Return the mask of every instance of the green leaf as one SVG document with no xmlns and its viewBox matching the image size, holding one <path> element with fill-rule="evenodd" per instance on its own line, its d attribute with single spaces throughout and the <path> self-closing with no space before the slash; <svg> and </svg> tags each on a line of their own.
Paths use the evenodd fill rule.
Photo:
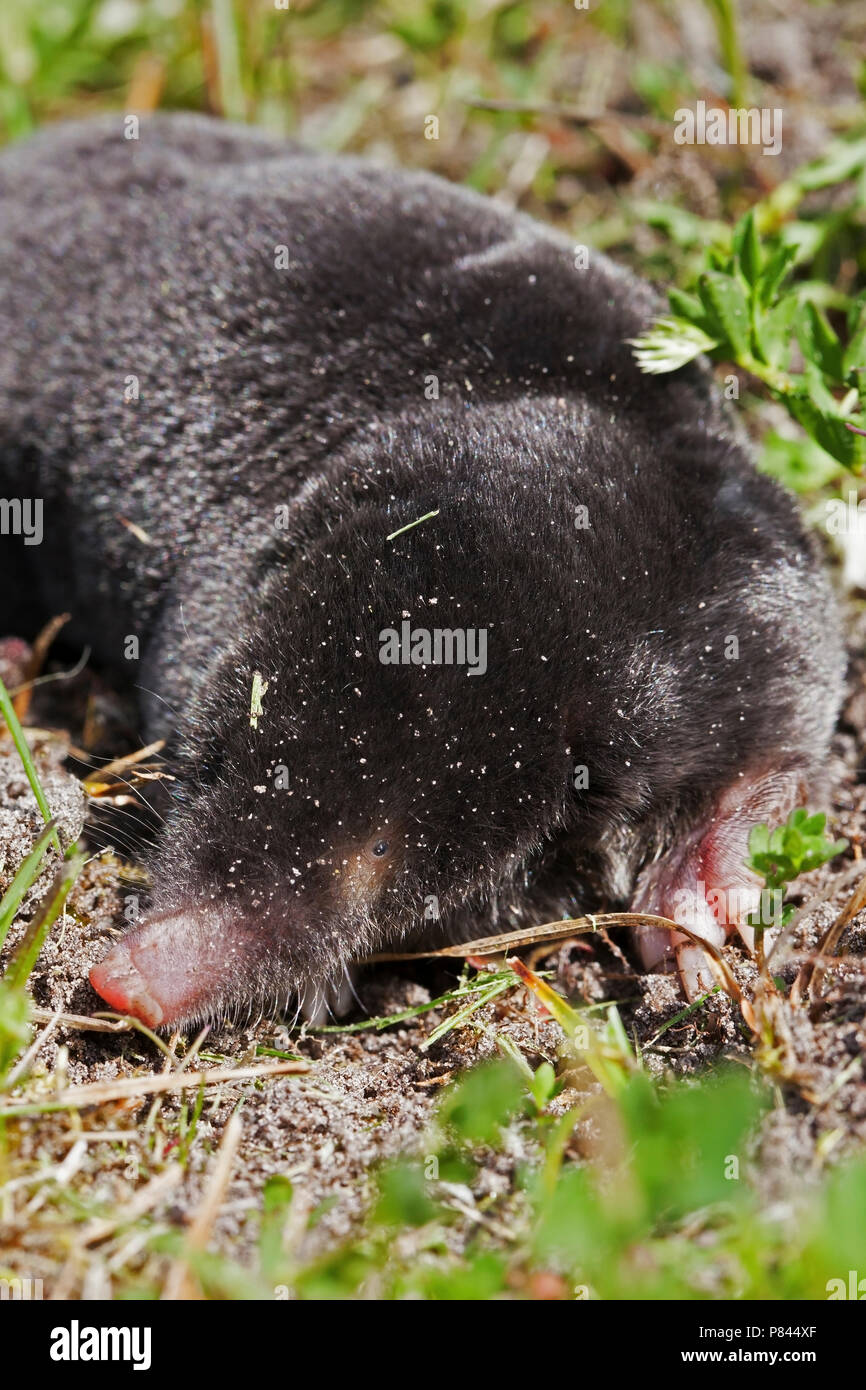
<svg viewBox="0 0 866 1390">
<path fill-rule="evenodd" d="M 477 1176 L 477 1165 L 467 1156 L 466 1152 L 452 1147 L 446 1147 L 439 1150 L 436 1156 L 438 1165 L 438 1178 L 440 1182 L 471 1184 Z"/>
<path fill-rule="evenodd" d="M 756 353 L 763 361 L 780 370 L 786 371 L 790 361 L 794 325 L 800 310 L 800 304 L 796 293 L 791 292 L 780 299 L 771 309 L 759 316 L 755 329 Z"/>
<path fill-rule="evenodd" d="M 845 419 L 820 407 L 809 395 L 794 394 L 787 398 L 790 411 L 799 422 L 824 450 L 847 468 L 856 470 L 864 457 L 863 439 L 846 428 Z"/>
<path fill-rule="evenodd" d="M 677 318 L 702 328 L 706 317 L 704 309 L 698 297 L 675 288 L 671 288 L 668 292 L 669 305 Z"/>
<path fill-rule="evenodd" d="M 531 1088 L 533 1096 L 539 1109 L 543 1109 L 554 1096 L 557 1086 L 556 1073 L 551 1063 L 543 1062 L 534 1073 Z"/>
<path fill-rule="evenodd" d="M 845 381 L 850 380 L 856 386 L 861 386 L 866 397 L 866 291 L 852 303 L 848 316 L 848 326 L 849 340 L 843 355 L 843 374 Z"/>
<path fill-rule="evenodd" d="M 787 223 L 779 234 L 783 244 L 796 248 L 796 264 L 805 265 L 816 257 L 824 241 L 826 232 L 825 224 L 820 219 L 813 221 L 797 220 Z"/>
<path fill-rule="evenodd" d="M 276 1174 L 266 1180 L 263 1190 L 263 1211 L 267 1214 L 278 1212 L 284 1213 L 290 1204 L 293 1196 L 293 1185 L 289 1178 L 281 1174 Z"/>
<path fill-rule="evenodd" d="M 263 1187 L 262 1216 L 259 1237 L 259 1253 L 262 1266 L 265 1271 L 274 1273 L 279 1269 L 283 1256 L 283 1233 L 292 1199 L 293 1189 L 291 1181 L 285 1175 L 277 1174 L 267 1179 Z"/>
<path fill-rule="evenodd" d="M 743 288 L 735 278 L 718 272 L 707 272 L 700 277 L 698 289 L 701 300 L 707 313 L 707 331 L 722 340 L 722 347 L 729 345 L 735 360 L 742 360 L 751 355 L 749 307 Z"/>
<path fill-rule="evenodd" d="M 639 1214 L 625 1206 L 618 1208 L 612 1202 L 599 1199 L 599 1192 L 586 1169 L 571 1167 L 563 1171 L 538 1223 L 534 1241 L 534 1253 L 537 1260 L 587 1271 L 591 1278 L 597 1269 L 610 1268 L 613 1261 L 629 1240 L 641 1234 L 644 1228 L 639 1222 Z"/>
<path fill-rule="evenodd" d="M 687 250 L 697 247 L 706 247 L 713 242 L 727 242 L 730 234 L 727 225 L 722 221 L 707 219 L 674 204 L 639 198 L 633 205 L 634 215 L 648 225 L 663 230 L 675 244 Z"/>
<path fill-rule="evenodd" d="M 824 864 L 848 847 L 845 839 L 830 840 L 826 834 L 826 813 L 809 813 L 806 808 L 800 807 L 793 810 L 784 824 L 777 827 L 770 834 L 767 826 L 763 824 L 753 827 L 749 834 L 747 866 L 762 876 L 769 887 L 780 887 L 791 882 L 800 875 Z"/>
<path fill-rule="evenodd" d="M 732 236 L 732 247 L 736 264 L 747 284 L 757 286 L 761 273 L 763 257 L 757 231 L 754 209 L 750 209 L 748 213 L 735 225 Z"/>
<path fill-rule="evenodd" d="M 426 1180 L 420 1166 L 416 1162 L 400 1161 L 382 1170 L 379 1175 L 379 1197 L 375 1214 L 378 1221 L 387 1226 L 405 1226 L 418 1227 L 433 1219 L 437 1210 L 426 1189 Z"/>
<path fill-rule="evenodd" d="M 632 1146 L 633 1171 L 644 1192 L 649 1214 L 654 1221 L 672 1218 L 719 1201 L 732 1203 L 749 1200 L 745 1176 L 731 1176 L 745 1166 L 750 1133 L 770 1097 L 755 1087 L 750 1076 L 736 1069 L 717 1072 L 700 1087 L 681 1084 L 661 1095 L 644 1074 L 635 1075 L 622 1095 L 621 1105 Z"/>
<path fill-rule="evenodd" d="M 770 256 L 761 274 L 758 284 L 758 297 L 761 304 L 767 306 L 773 301 L 781 285 L 789 273 L 798 255 L 798 246 L 791 244 L 784 244 L 777 247 Z"/>
<path fill-rule="evenodd" d="M 814 403 L 826 414 L 837 418 L 843 421 L 848 417 L 828 385 L 825 381 L 820 367 L 809 360 L 805 360 L 803 368 L 802 381 L 804 386 Z"/>
<path fill-rule="evenodd" d="M 526 1106 L 524 1081 L 519 1071 L 509 1062 L 493 1062 L 475 1068 L 463 1076 L 442 1098 L 438 1113 L 443 1123 L 454 1131 L 460 1139 L 470 1143 L 493 1144 L 498 1139 L 501 1128 Z"/>
<path fill-rule="evenodd" d="M 866 1164 L 862 1162 L 835 1170 L 830 1177 L 823 1196 L 823 1219 L 818 1222 L 820 1245 L 827 1251 L 829 1267 L 833 1274 L 845 1276 L 850 1268 L 862 1268 L 866 1219 Z"/>
<path fill-rule="evenodd" d="M 423 1282 L 425 1291 L 429 1297 L 437 1301 L 489 1301 L 507 1290 L 507 1262 L 502 1255 L 488 1250 L 468 1255 L 464 1264 L 456 1265 L 446 1272 L 433 1268 L 424 1271 Z"/>
<path fill-rule="evenodd" d="M 757 463 L 760 470 L 774 477 L 796 492 L 811 493 L 841 476 L 841 465 L 809 437 L 801 434 L 796 438 L 787 438 L 775 431 L 771 431 L 764 437 L 763 450 Z"/>
<path fill-rule="evenodd" d="M 825 153 L 795 175 L 800 188 L 805 191 L 811 191 L 844 182 L 858 173 L 866 164 L 866 136 L 852 141 L 836 140 Z"/>
<path fill-rule="evenodd" d="M 825 377 L 836 383 L 841 383 L 844 377 L 842 345 L 837 335 L 823 314 L 811 301 L 807 301 L 797 324 L 797 336 L 805 358 L 819 368 Z"/>
<path fill-rule="evenodd" d="M 408 47 L 422 51 L 434 51 L 442 47 L 458 32 L 465 18 L 455 0 L 431 0 L 426 6 L 422 5 L 410 11 L 405 18 L 392 21 L 390 28 Z"/>
</svg>

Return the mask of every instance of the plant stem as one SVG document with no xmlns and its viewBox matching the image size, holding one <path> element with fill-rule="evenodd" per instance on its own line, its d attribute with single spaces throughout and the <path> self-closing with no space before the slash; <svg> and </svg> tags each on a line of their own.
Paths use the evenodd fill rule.
<svg viewBox="0 0 866 1390">
<path fill-rule="evenodd" d="M 748 70 L 740 39 L 738 14 L 736 0 L 710 0 L 709 8 L 713 14 L 724 64 L 731 81 L 730 105 L 735 108 L 744 108 L 747 104 Z"/>
</svg>

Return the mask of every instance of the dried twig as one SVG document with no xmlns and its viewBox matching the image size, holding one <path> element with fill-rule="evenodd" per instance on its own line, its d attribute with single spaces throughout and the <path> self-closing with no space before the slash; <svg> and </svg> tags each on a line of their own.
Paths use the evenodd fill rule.
<svg viewBox="0 0 866 1390">
<path fill-rule="evenodd" d="M 216 1084 L 293 1074 L 306 1074 L 310 1069 L 310 1064 L 302 1061 L 284 1061 L 255 1067 L 223 1068 L 219 1067 L 193 1073 L 175 1072 L 119 1079 L 70 1088 L 60 1093 L 49 1101 L 18 1104 L 0 1110 L 0 1119 L 53 1112 L 68 1109 L 77 1109 L 163 1092 Z"/>
<path fill-rule="evenodd" d="M 133 1223 L 155 1206 L 177 1186 L 183 1176 L 184 1170 L 180 1163 L 173 1163 L 149 1181 L 124 1202 L 122 1209 L 113 1217 L 94 1219 L 86 1225 L 77 1242 L 80 1249 L 103 1241 L 120 1227 Z"/>
<path fill-rule="evenodd" d="M 62 1012 L 56 1013 L 50 1010 L 35 1007 L 32 1011 L 32 1018 L 38 1023 L 46 1023 L 54 1019 L 59 1024 L 87 1031 L 118 1033 L 132 1030 L 133 1025 L 123 1019 L 115 1020 L 103 1019 L 97 1016 L 88 1016 Z"/>
<path fill-rule="evenodd" d="M 511 932 L 503 933 L 428 951 L 405 953 L 379 953 L 369 958 L 373 962 L 442 958 L 463 958 L 501 954 L 506 951 L 544 941 L 552 942 L 586 934 L 596 934 L 604 927 L 622 925 L 657 925 L 675 927 L 668 919 L 641 913 L 606 913 L 561 920 Z"/>
<path fill-rule="evenodd" d="M 601 935 L 610 927 L 652 926 L 682 933 L 718 961 L 722 959 L 717 949 L 698 935 L 670 919 L 658 915 L 638 912 L 589 914 L 579 918 L 561 920 L 528 928 L 477 939 L 429 951 L 402 953 L 380 953 L 368 958 L 371 962 L 448 958 L 466 959 L 474 956 L 485 957 L 544 942 L 555 942 L 589 934 Z"/>
<path fill-rule="evenodd" d="M 20 720 L 24 720 L 28 711 L 32 696 L 33 685 L 42 668 L 49 649 L 57 634 L 70 619 L 69 613 L 56 616 L 45 625 L 35 639 L 24 673 L 24 683 L 13 692 L 13 701 L 16 713 Z"/>
<path fill-rule="evenodd" d="M 11 1091 L 28 1070 L 30 1065 L 42 1046 L 50 1037 L 61 1018 L 60 1013 L 53 1013 L 49 1017 L 46 1025 L 36 1037 L 5 1079 L 4 1089 Z"/>
<path fill-rule="evenodd" d="M 669 136 L 670 128 L 667 123 L 651 116 L 625 112 L 584 108 L 556 103 L 537 103 L 508 99 L 491 99 L 479 97 L 464 98 L 465 104 L 474 109 L 554 118 L 581 126 L 592 126 L 600 122 L 615 122 L 623 126 L 647 131 L 662 137 Z"/>
<path fill-rule="evenodd" d="M 88 774 L 83 780 L 83 786 L 90 797 L 107 799 L 106 793 L 119 788 L 127 789 L 134 786 L 135 781 L 162 780 L 166 778 L 166 774 L 159 768 L 137 766 L 153 754 L 161 751 L 165 744 L 165 739 L 160 739 L 129 754 L 117 758 Z M 117 776 L 134 767 L 133 781 L 128 783 Z"/>
<path fill-rule="evenodd" d="M 206 1248 L 214 1222 L 224 1199 L 243 1132 L 240 1116 L 236 1111 L 229 1120 L 224 1131 L 213 1170 L 197 1210 L 190 1224 L 185 1243 L 185 1252 L 174 1261 L 166 1279 L 162 1294 L 163 1302 L 201 1298 L 201 1291 L 189 1268 L 189 1256 Z"/>
<path fill-rule="evenodd" d="M 369 958 L 374 961 L 392 961 L 420 959 L 485 957 L 546 941 L 553 942 L 589 934 L 601 935 L 607 928 L 621 926 L 651 926 L 682 934 L 703 951 L 717 980 L 728 995 L 737 1003 L 750 1027 L 755 1029 L 754 1014 L 737 981 L 718 948 L 688 928 L 667 918 L 647 913 L 626 912 L 592 914 L 581 918 L 561 920 L 522 930 L 492 936 L 427 952 L 380 954 Z"/>
<path fill-rule="evenodd" d="M 802 997 L 804 990 L 808 987 L 811 1004 L 816 1005 L 819 1001 L 819 991 L 822 977 L 827 967 L 827 957 L 834 954 L 843 933 L 854 917 L 866 908 L 866 877 L 863 877 L 841 912 L 824 934 L 815 953 L 801 966 L 791 991 L 791 999 L 796 1005 Z"/>
</svg>

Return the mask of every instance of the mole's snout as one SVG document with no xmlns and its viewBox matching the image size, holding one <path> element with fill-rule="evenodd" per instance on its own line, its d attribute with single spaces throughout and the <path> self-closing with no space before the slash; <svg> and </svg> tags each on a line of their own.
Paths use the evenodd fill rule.
<svg viewBox="0 0 866 1390">
<path fill-rule="evenodd" d="M 151 1027 L 157 1027 L 164 1022 L 164 1007 L 136 966 L 133 950 L 126 942 L 121 942 L 112 949 L 104 960 L 92 968 L 89 976 L 91 984 L 112 1009 L 138 1018 Z"/>
<path fill-rule="evenodd" d="M 187 1020 L 208 1010 L 215 1000 L 225 996 L 239 968 L 243 968 L 247 955 L 245 933 L 233 929 L 215 908 L 176 911 L 151 918 L 118 942 L 103 960 L 89 971 L 92 985 L 112 1009 L 138 1018 L 152 1028 Z"/>
</svg>

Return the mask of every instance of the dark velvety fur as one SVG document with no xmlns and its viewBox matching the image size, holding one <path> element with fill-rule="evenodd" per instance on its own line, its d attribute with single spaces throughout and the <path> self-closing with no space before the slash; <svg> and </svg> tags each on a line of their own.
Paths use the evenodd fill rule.
<svg viewBox="0 0 866 1390">
<path fill-rule="evenodd" d="M 156 912 L 215 915 L 231 963 L 192 1016 L 285 997 L 386 943 L 417 939 L 429 896 L 439 898 L 441 935 L 474 934 L 580 910 L 592 892 L 627 901 L 639 865 L 704 817 L 744 770 L 821 765 L 839 697 L 840 647 L 828 592 L 788 496 L 755 472 L 702 367 L 661 379 L 640 376 L 627 344 L 657 308 L 650 291 L 597 254 L 579 271 L 569 242 L 525 218 L 438 179 L 300 152 L 255 132 L 180 115 L 143 120 L 139 141 L 124 141 L 120 119 L 50 129 L 0 157 L 0 480 L 4 495 L 44 498 L 44 545 L 0 540 L 1 628 L 30 636 L 47 616 L 67 609 L 100 660 L 140 686 L 146 736 L 172 733 L 178 762 L 177 806 L 153 863 Z M 488 672 L 472 677 L 464 666 L 381 665 L 378 634 L 407 616 L 417 628 L 487 628 Z M 248 717 L 255 670 L 268 682 L 257 731 Z M 387 534 L 437 508 L 439 514 L 389 542 Z M 572 790 L 572 763 L 588 767 L 589 789 Z M 124 660 L 126 635 L 140 636 L 141 662 Z M 289 767 L 289 789 L 274 788 L 273 768 Z M 135 375 L 141 399 L 124 401 L 125 379 Z M 278 245 L 289 247 L 289 269 L 274 268 Z M 429 376 L 438 377 L 440 399 L 424 398 Z M 274 526 L 280 505 L 289 505 L 288 530 Z M 739 639 L 739 660 L 726 659 L 729 636 Z"/>
</svg>

